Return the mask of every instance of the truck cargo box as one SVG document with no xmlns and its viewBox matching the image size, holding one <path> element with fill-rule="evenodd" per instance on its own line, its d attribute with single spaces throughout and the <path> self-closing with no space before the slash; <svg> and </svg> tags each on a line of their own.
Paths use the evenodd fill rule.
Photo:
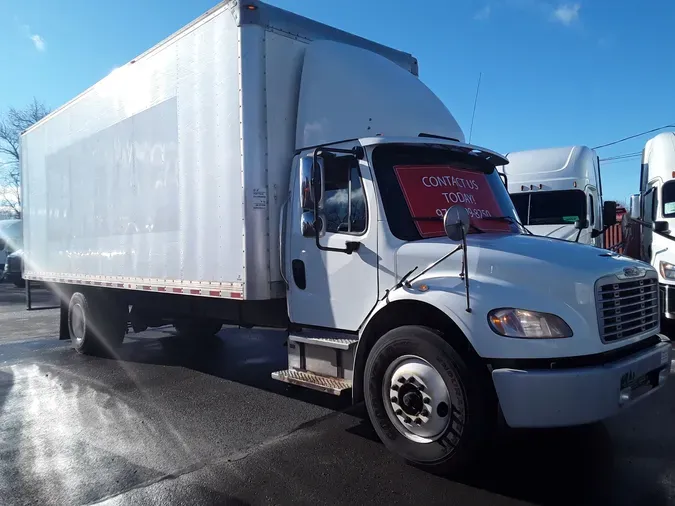
<svg viewBox="0 0 675 506">
<path fill-rule="evenodd" d="M 21 141 L 26 265 L 26 279 L 254 300 L 284 297 L 284 287 L 279 267 L 279 216 L 288 188 L 289 167 L 296 147 L 296 114 L 305 47 L 314 40 L 332 40 L 364 48 L 383 55 L 417 76 L 417 62 L 412 56 L 253 0 L 245 4 L 230 0 L 219 5 L 150 50 L 120 68 L 25 132 Z"/>
</svg>

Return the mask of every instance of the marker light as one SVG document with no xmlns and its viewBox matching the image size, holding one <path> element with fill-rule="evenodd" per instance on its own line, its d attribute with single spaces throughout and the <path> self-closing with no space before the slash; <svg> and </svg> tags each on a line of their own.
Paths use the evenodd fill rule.
<svg viewBox="0 0 675 506">
<path fill-rule="evenodd" d="M 660 269 L 661 276 L 668 279 L 675 279 L 675 265 L 668 262 L 660 261 L 659 265 Z"/>
</svg>

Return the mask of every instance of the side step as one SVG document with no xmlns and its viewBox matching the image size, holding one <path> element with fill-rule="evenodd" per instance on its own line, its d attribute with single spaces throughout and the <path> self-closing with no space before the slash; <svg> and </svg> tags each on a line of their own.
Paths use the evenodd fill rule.
<svg viewBox="0 0 675 506">
<path fill-rule="evenodd" d="M 272 373 L 272 378 L 281 381 L 335 395 L 339 395 L 352 387 L 354 352 L 358 339 L 355 335 L 338 332 L 308 331 L 290 334 L 288 338 L 288 361 L 289 369 Z"/>
<path fill-rule="evenodd" d="M 310 372 L 290 369 L 274 372 L 272 374 L 272 378 L 276 380 L 338 396 L 343 392 L 352 388 L 352 383 L 343 379 L 337 378 L 333 378 L 317 375 Z"/>
</svg>

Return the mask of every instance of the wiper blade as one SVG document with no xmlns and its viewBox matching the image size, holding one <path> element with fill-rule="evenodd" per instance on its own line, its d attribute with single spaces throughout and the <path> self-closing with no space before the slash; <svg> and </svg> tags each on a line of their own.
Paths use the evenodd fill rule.
<svg viewBox="0 0 675 506">
<path fill-rule="evenodd" d="M 414 221 L 443 221 L 443 218 L 436 216 L 434 217 L 412 217 L 413 222 Z M 485 231 L 481 229 L 470 223 L 469 228 L 472 229 L 478 233 L 485 233 Z"/>
<path fill-rule="evenodd" d="M 522 223 L 515 219 L 509 216 L 496 216 L 494 217 L 482 217 L 481 220 L 492 221 L 500 221 L 518 225 L 521 229 L 525 231 L 526 234 L 531 235 L 535 235 L 525 227 Z"/>
</svg>

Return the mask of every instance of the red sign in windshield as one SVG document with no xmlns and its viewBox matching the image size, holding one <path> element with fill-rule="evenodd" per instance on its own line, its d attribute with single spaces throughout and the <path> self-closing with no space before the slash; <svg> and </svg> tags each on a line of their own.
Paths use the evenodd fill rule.
<svg viewBox="0 0 675 506">
<path fill-rule="evenodd" d="M 484 231 L 499 232 L 507 232 L 511 230 L 508 222 L 487 220 L 485 218 L 503 215 L 485 175 L 481 173 L 440 165 L 426 165 L 424 166 L 395 166 L 394 169 L 405 197 L 411 215 L 415 220 L 418 231 L 422 237 L 432 237 L 444 235 L 442 219 L 447 209 L 455 205 L 461 205 L 466 208 L 474 226 Z M 428 220 L 435 217 L 442 218 L 438 221 Z"/>
</svg>

